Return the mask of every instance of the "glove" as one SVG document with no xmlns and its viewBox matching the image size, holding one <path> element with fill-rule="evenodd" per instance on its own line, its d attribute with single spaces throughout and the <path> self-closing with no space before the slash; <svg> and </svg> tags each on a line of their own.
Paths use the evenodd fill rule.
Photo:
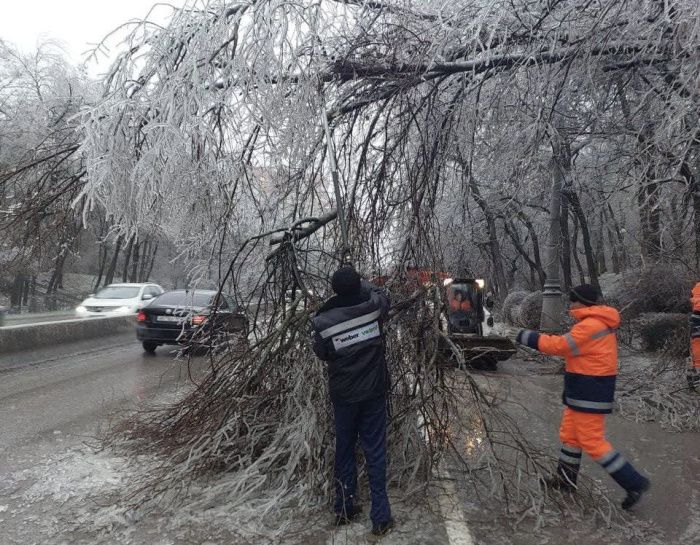
<svg viewBox="0 0 700 545">
<path fill-rule="evenodd" d="M 516 342 L 523 345 L 527 346 L 537 351 L 538 347 L 539 334 L 537 331 L 529 330 L 524 330 L 519 331 L 516 337 Z"/>
</svg>

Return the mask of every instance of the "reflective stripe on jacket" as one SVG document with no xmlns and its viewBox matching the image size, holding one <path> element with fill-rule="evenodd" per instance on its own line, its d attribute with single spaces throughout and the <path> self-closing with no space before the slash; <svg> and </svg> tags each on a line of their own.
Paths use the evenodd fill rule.
<svg viewBox="0 0 700 545">
<path fill-rule="evenodd" d="M 390 305 L 389 299 L 384 290 L 363 281 L 362 288 L 364 295 L 360 303 L 347 306 L 323 307 L 312 320 L 314 331 L 313 349 L 318 357 L 328 362 L 329 388 L 331 399 L 337 403 L 353 403 L 367 400 L 385 395 L 388 388 L 388 373 L 386 367 L 383 338 L 382 323 L 387 317 Z"/>
<path fill-rule="evenodd" d="M 620 323 L 620 316 L 616 309 L 602 305 L 596 305 L 571 310 L 570 313 L 577 322 L 566 335 L 555 335 L 539 334 L 537 340 L 537 349 L 546 354 L 565 357 L 565 374 L 563 400 L 564 404 L 577 411 L 593 413 L 612 413 L 618 364 L 616 330 Z"/>
</svg>

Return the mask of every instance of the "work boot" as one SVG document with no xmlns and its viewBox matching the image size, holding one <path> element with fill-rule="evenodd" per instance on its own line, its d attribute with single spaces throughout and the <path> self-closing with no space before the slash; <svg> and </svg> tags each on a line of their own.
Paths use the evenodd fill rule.
<svg viewBox="0 0 700 545">
<path fill-rule="evenodd" d="M 580 463 L 572 463 L 560 460 L 558 463 L 556 473 L 548 477 L 543 478 L 542 482 L 547 488 L 572 492 L 577 489 L 576 484 L 580 467 Z M 564 450 L 564 447 L 560 456 L 566 456 L 574 460 L 569 452 Z"/>
<path fill-rule="evenodd" d="M 395 524 L 393 519 L 388 519 L 390 520 L 384 523 L 374 524 L 373 525 L 371 532 L 367 539 L 371 542 L 376 542 L 388 534 L 394 528 Z"/>
<path fill-rule="evenodd" d="M 623 509 L 627 510 L 637 504 L 645 492 L 649 490 L 650 486 L 650 481 L 646 478 L 644 478 L 644 482 L 640 488 L 635 490 L 628 490 L 626 497 L 623 501 L 621 505 Z"/>
<path fill-rule="evenodd" d="M 362 508 L 356 505 L 350 512 L 346 512 L 339 514 L 335 514 L 335 526 L 342 526 L 350 524 L 358 519 L 362 512 Z"/>
<path fill-rule="evenodd" d="M 577 486 L 559 474 L 558 473 L 540 479 L 541 484 L 548 489 L 555 490 L 559 490 L 563 491 L 572 492 L 576 491 Z"/>
</svg>

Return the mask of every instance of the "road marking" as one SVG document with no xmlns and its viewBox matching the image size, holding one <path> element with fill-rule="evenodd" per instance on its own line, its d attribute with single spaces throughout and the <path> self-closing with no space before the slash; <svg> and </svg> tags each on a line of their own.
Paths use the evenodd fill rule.
<svg viewBox="0 0 700 545">
<path fill-rule="evenodd" d="M 472 545 L 474 544 L 462 510 L 457 500 L 457 492 L 455 487 L 453 478 L 449 471 L 443 469 L 439 471 L 439 476 L 443 477 L 444 492 L 439 494 L 438 499 L 439 507 L 444 520 L 444 525 L 446 530 L 448 541 L 450 545 Z"/>
<path fill-rule="evenodd" d="M 473 541 L 462 509 L 457 500 L 458 497 L 456 488 L 454 484 L 454 478 L 448 468 L 435 468 L 434 476 L 443 484 L 443 491 L 438 490 L 438 504 L 443 520 L 449 545 L 473 545 Z M 417 417 L 417 422 L 419 429 L 423 430 L 423 439 L 427 442 L 426 432 L 424 427 L 425 423 L 423 416 L 419 413 Z M 420 391 L 420 385 L 417 385 L 417 391 Z"/>
</svg>

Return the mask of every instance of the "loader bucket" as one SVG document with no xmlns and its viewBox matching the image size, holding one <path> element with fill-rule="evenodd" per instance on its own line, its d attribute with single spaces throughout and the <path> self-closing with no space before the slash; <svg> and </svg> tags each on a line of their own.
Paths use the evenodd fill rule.
<svg viewBox="0 0 700 545">
<path fill-rule="evenodd" d="M 513 356 L 516 352 L 516 348 L 513 342 L 509 338 L 494 336 L 478 336 L 466 334 L 455 333 L 451 333 L 448 337 L 461 351 L 466 363 L 478 368 L 495 369 L 497 362 L 506 360 Z M 444 351 L 452 352 L 451 348 L 446 343 L 443 347 Z"/>
</svg>

